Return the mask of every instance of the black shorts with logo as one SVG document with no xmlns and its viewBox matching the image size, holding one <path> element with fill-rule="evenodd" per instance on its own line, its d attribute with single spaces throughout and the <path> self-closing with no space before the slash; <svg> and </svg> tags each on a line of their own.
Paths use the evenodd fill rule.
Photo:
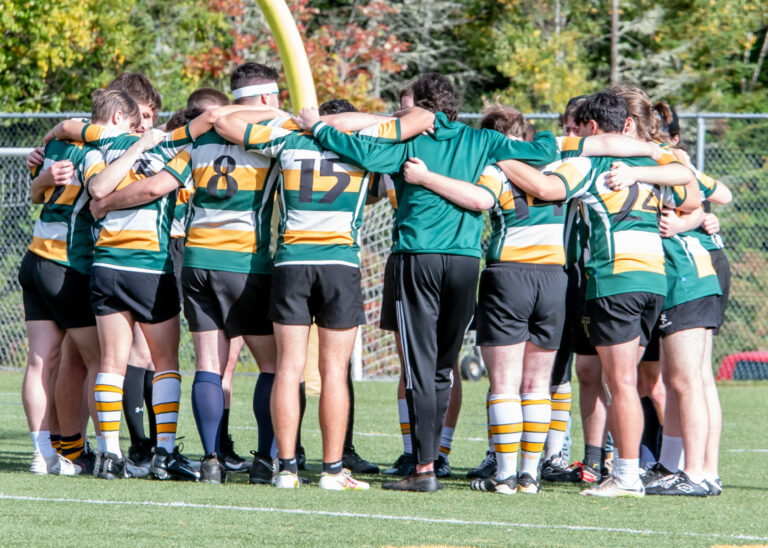
<svg viewBox="0 0 768 548">
<path fill-rule="evenodd" d="M 242 335 L 272 335 L 274 326 L 268 316 L 272 276 L 267 274 L 241 273 L 183 267 L 182 272 L 184 303 L 184 311 L 191 332 L 223 330 L 229 339 Z"/>
<path fill-rule="evenodd" d="M 272 287 L 269 316 L 273 322 L 286 325 L 310 325 L 314 322 L 320 327 L 335 329 L 345 329 L 354 327 L 365 323 L 360 268 L 333 264 L 309 265 L 297 264 L 276 266 L 272 276 Z"/>
<path fill-rule="evenodd" d="M 698 328 L 713 329 L 719 325 L 720 320 L 719 295 L 711 295 L 680 304 L 662 312 L 658 324 L 659 330 L 662 338 L 683 330 Z"/>
<path fill-rule="evenodd" d="M 480 276 L 477 312 L 477 345 L 482 346 L 510 345 L 528 341 L 544 349 L 555 350 L 559 347 L 565 319 L 565 297 L 567 277 L 561 265 L 544 265 L 504 262 L 490 263 Z"/>
<path fill-rule="evenodd" d="M 149 273 L 120 270 L 101 266 L 94 266 L 91 277 L 91 302 L 95 316 L 102 316 L 120 312 L 130 312 L 134 320 L 141 323 L 154 324 L 169 320 L 179 314 L 180 309 L 179 294 L 174 273 Z"/>
<path fill-rule="evenodd" d="M 713 334 L 718 335 L 722 324 L 724 321 L 725 312 L 728 304 L 730 283 L 730 267 L 729 262 L 723 250 L 719 249 L 710 252 L 711 259 L 715 270 L 717 274 L 722 294 L 723 295 L 717 296 L 718 301 L 719 321 L 717 327 L 713 328 Z"/>
<path fill-rule="evenodd" d="M 609 346 L 624 343 L 640 337 L 640 346 L 647 346 L 664 302 L 664 296 L 646 292 L 630 292 L 605 297 L 587 300 L 585 306 L 585 326 L 591 343 L 595 346 Z"/>
<path fill-rule="evenodd" d="M 42 257 L 28 250 L 23 258 L 18 275 L 18 279 L 22 289 L 26 321 L 53 321 L 60 330 L 95 326 L 95 318 L 90 303 L 90 276 L 84 275 L 72 268 Z"/>
</svg>

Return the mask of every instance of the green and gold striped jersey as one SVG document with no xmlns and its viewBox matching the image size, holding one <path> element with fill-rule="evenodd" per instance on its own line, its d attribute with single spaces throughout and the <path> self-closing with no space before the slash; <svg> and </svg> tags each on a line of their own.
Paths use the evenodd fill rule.
<svg viewBox="0 0 768 548">
<path fill-rule="evenodd" d="M 345 161 L 336 153 L 326 150 L 310 135 L 275 125 L 258 125 L 248 124 L 244 138 L 245 149 L 277 160 L 283 176 L 277 188 L 280 219 L 274 266 L 294 264 L 338 264 L 355 267 L 360 267 L 358 236 L 368 189 L 374 176 L 356 165 Z M 396 140 L 400 137 L 399 121 L 394 120 L 360 132 L 377 139 Z"/>
<path fill-rule="evenodd" d="M 406 142 L 393 144 L 376 143 L 362 137 L 347 135 L 321 122 L 313 126 L 313 133 L 324 147 L 334 151 L 344 158 L 373 172 L 394 174 L 392 178 L 398 206 L 396 215 L 397 237 L 393 253 L 441 253 L 481 257 L 480 241 L 483 227 L 482 212 L 466 210 L 422 186 L 407 184 L 402 175 L 402 166 L 409 158 L 419 157 L 431 171 L 453 178 L 473 183 L 477 181 L 486 165 L 507 159 L 518 159 L 539 166 L 545 166 L 555 158 L 556 144 L 551 132 L 539 132 L 533 142 L 514 141 L 498 132 L 490 130 L 477 130 L 458 122 L 450 122 L 443 112 L 437 112 L 435 120 L 435 132 L 428 135 L 420 135 Z"/>
<path fill-rule="evenodd" d="M 666 295 L 666 278 L 664 266 L 664 252 L 658 226 L 661 203 L 661 191 L 657 186 L 640 182 L 620 191 L 613 191 L 605 184 L 605 176 L 614 161 L 620 161 L 632 166 L 650 166 L 658 164 L 649 158 L 579 157 L 563 162 L 553 173 L 563 180 L 568 197 L 576 197 L 581 201 L 584 224 L 589 233 L 584 256 L 587 284 L 586 299 L 592 299 L 630 292 L 647 292 Z M 685 189 L 676 187 L 671 193 L 674 204 L 681 204 L 685 198 Z"/>
<path fill-rule="evenodd" d="M 197 138 L 187 153 L 180 155 L 180 161 L 169 164 L 166 169 L 176 172 L 178 177 L 186 177 L 193 189 L 184 260 L 184 266 L 193 268 L 234 272 L 268 274 L 272 272 L 271 239 L 271 224 L 275 187 L 279 174 L 273 159 L 248 152 L 241 146 L 230 143 L 212 130 Z"/>
<path fill-rule="evenodd" d="M 162 273 L 174 271 L 168 248 L 176 194 L 170 193 L 146 204 L 125 209 L 110 211 L 99 222 L 99 234 L 95 245 L 93 265 L 144 273 Z M 192 142 L 188 127 L 184 126 L 172 131 L 163 142 L 143 154 L 115 189 L 120 190 L 135 182 L 156 174 L 178 155 L 183 153 L 183 148 Z M 103 152 L 107 165 L 121 156 L 139 139 L 138 135 L 124 133 L 117 136 L 107 136 L 101 127 L 88 124 L 83 131 L 83 139 L 97 147 Z M 184 180 L 179 177 L 179 181 L 182 185 Z"/>
<path fill-rule="evenodd" d="M 691 231 L 662 239 L 666 263 L 667 293 L 663 308 L 665 310 L 686 302 L 712 295 L 722 295 L 717 275 L 712 263 L 710 253 L 701 243 L 700 239 Z"/>
<path fill-rule="evenodd" d="M 564 230 L 566 202 L 545 202 L 523 191 L 505 177 L 502 171 L 495 166 L 487 166 L 479 180 L 492 179 L 501 184 L 501 194 L 491 213 L 492 233 L 486 257 L 487 262 L 517 262 L 531 264 L 565 265 L 566 257 L 564 242 Z M 547 165 L 542 171 L 547 173 L 557 168 L 564 158 L 578 156 L 582 151 L 583 138 L 575 137 L 557 137 L 556 141 L 557 145 L 557 160 Z"/>
<path fill-rule="evenodd" d="M 103 156 L 99 150 L 80 142 L 71 142 L 54 139 L 46 145 L 44 163 L 32 171 L 34 177 L 54 163 L 63 160 L 70 160 L 75 168 L 71 179 L 66 185 L 50 187 L 45 191 L 42 210 L 34 228 L 33 241 L 29 247 L 30 251 L 42 257 L 72 268 L 82 274 L 90 275 L 95 238 L 95 224 L 88 205 L 89 197 L 85 189 L 84 181 L 94 173 L 103 168 Z"/>
</svg>

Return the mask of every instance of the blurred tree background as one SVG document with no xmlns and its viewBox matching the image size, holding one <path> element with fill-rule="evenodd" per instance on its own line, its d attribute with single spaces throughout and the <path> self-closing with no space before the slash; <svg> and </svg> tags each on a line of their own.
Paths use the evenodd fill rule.
<svg viewBox="0 0 768 548">
<path fill-rule="evenodd" d="M 365 109 L 391 109 L 403 84 L 420 72 L 432 70 L 450 75 L 464 98 L 463 110 L 477 110 L 484 102 L 497 98 L 524 111 L 559 111 L 573 94 L 589 93 L 609 84 L 611 57 L 611 0 L 288 0 L 303 35 L 321 100 L 343 96 Z M 89 0 L 0 0 L 0 111 L 88 110 L 90 92 L 123 71 L 138 70 L 150 76 L 162 93 L 166 110 L 181 107 L 187 94 L 201 85 L 228 89 L 228 74 L 235 65 L 249 59 L 279 64 L 276 47 L 255 0 L 128 0 L 118 3 Z M 761 1 L 703 0 L 619 0 L 616 57 L 617 81 L 641 86 L 653 97 L 687 109 L 718 111 L 768 111 L 768 3 Z"/>
</svg>

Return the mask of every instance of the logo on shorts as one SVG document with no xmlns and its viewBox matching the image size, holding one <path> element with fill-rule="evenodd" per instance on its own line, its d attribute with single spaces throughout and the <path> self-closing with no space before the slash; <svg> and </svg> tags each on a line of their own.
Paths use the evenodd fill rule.
<svg viewBox="0 0 768 548">
<path fill-rule="evenodd" d="M 669 319 L 666 313 L 661 313 L 660 317 L 659 318 L 659 328 L 661 329 L 665 329 L 670 326 L 672 322 Z"/>
<path fill-rule="evenodd" d="M 589 332 L 590 318 L 585 316 L 583 317 L 582 318 L 582 326 L 585 334 L 589 339 Z"/>
</svg>

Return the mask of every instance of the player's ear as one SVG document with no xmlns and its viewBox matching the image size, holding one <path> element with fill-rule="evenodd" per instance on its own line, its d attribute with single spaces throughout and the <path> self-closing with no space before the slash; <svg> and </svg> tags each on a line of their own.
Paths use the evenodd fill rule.
<svg viewBox="0 0 768 548">
<path fill-rule="evenodd" d="M 626 134 L 631 133 L 633 128 L 635 124 L 634 119 L 631 117 L 627 117 L 625 120 L 624 126 L 622 132 L 622 134 Z"/>
<path fill-rule="evenodd" d="M 114 125 L 118 125 L 122 123 L 124 119 L 124 115 L 123 115 L 122 111 L 118 110 L 114 112 L 112 116 L 112 120 L 111 120 Z"/>
</svg>

